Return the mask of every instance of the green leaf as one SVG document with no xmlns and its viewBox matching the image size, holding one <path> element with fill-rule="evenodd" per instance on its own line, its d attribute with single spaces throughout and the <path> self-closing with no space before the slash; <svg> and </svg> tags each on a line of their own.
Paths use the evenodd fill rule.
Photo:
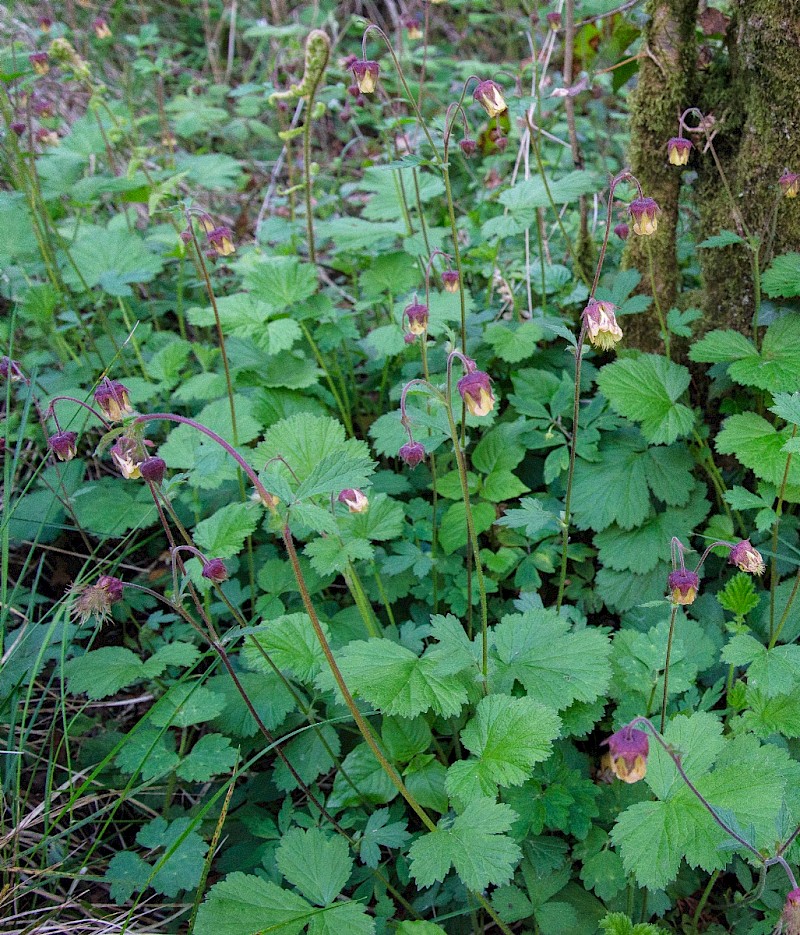
<svg viewBox="0 0 800 935">
<path fill-rule="evenodd" d="M 720 454 L 732 454 L 746 467 L 752 470 L 756 476 L 779 488 L 782 483 L 788 455 L 781 450 L 791 435 L 790 429 L 778 431 L 762 417 L 752 412 L 731 415 L 725 421 L 715 440 L 715 446 Z M 788 476 L 788 483 L 793 486 L 800 485 L 800 465 L 797 459 L 792 459 Z"/>
<path fill-rule="evenodd" d="M 773 322 L 768 328 L 762 340 L 761 351 L 736 361 L 729 366 L 728 371 L 731 378 L 741 384 L 767 390 L 771 392 L 790 391 L 794 389 L 800 379 L 800 324 L 795 315 L 788 315 Z"/>
<path fill-rule="evenodd" d="M 334 573 L 340 573 L 346 570 L 350 562 L 358 560 L 370 560 L 375 552 L 367 540 L 359 539 L 350 539 L 345 542 L 341 542 L 335 537 L 317 539 L 307 544 L 304 548 L 304 554 L 310 558 L 312 566 L 319 574 L 323 576 Z"/>
<path fill-rule="evenodd" d="M 260 258 L 260 262 L 252 262 L 244 276 L 244 284 L 254 297 L 263 301 L 279 310 L 288 309 L 302 302 L 315 293 L 318 284 L 316 268 L 312 264 L 302 263 L 295 257 L 271 256 Z"/>
<path fill-rule="evenodd" d="M 736 244 L 745 243 L 744 239 L 732 231 L 724 230 L 717 235 L 713 235 L 697 245 L 698 248 L 717 248 L 724 247 Z"/>
<path fill-rule="evenodd" d="M 699 341 L 693 342 L 689 349 L 689 357 L 691 361 L 714 363 L 737 361 L 752 356 L 757 356 L 756 350 L 752 342 L 738 331 L 730 330 L 714 330 L 703 336 Z"/>
<path fill-rule="evenodd" d="M 130 851 L 120 851 L 113 856 L 103 877 L 104 882 L 110 884 L 110 893 L 112 898 L 119 906 L 130 900 L 133 893 L 144 890 L 153 868 L 137 853 Z"/>
<path fill-rule="evenodd" d="M 779 416 L 786 421 L 796 425 L 800 425 L 800 392 L 795 392 L 791 393 L 781 393 L 775 394 L 772 406 L 768 409 Z"/>
<path fill-rule="evenodd" d="M 238 678 L 252 705 L 269 730 L 274 730 L 295 706 L 295 701 L 281 680 L 273 673 L 268 674 L 245 672 L 239 672 Z M 236 737 L 250 737 L 259 733 L 259 727 L 228 673 L 210 679 L 207 686 L 217 694 L 223 694 L 225 706 L 214 725 L 217 729 Z"/>
<path fill-rule="evenodd" d="M 758 691 L 767 699 L 780 694 L 790 694 L 795 690 L 800 679 L 800 647 L 793 645 L 783 645 L 768 649 L 748 634 L 740 634 L 733 637 L 723 651 L 722 657 L 725 662 L 738 666 L 749 665 L 747 672 L 747 685 Z"/>
<path fill-rule="evenodd" d="M 458 501 L 450 505 L 444 515 L 439 530 L 439 543 L 446 555 L 450 555 L 457 549 L 467 545 L 466 514 L 465 506 L 463 501 Z M 472 511 L 476 535 L 490 529 L 496 518 L 495 510 L 491 503 L 484 502 L 472 503 Z"/>
<path fill-rule="evenodd" d="M 326 773 L 335 767 L 336 763 L 333 757 L 338 757 L 341 749 L 341 742 L 339 736 L 329 724 L 322 724 L 315 730 L 307 729 L 284 745 L 284 752 L 302 781 L 308 785 L 312 784 L 322 773 Z M 273 781 L 278 788 L 285 792 L 291 792 L 298 787 L 298 781 L 282 760 L 276 763 L 273 775 Z"/>
<path fill-rule="evenodd" d="M 488 326 L 484 333 L 484 340 L 493 347 L 495 354 L 501 359 L 509 363 L 519 363 L 532 355 L 536 349 L 538 343 L 543 337 L 543 332 L 537 323 L 529 321 L 519 324 L 503 323 L 499 322 Z"/>
<path fill-rule="evenodd" d="M 150 282 L 162 271 L 163 261 L 147 248 L 140 236 L 126 229 L 109 229 L 88 225 L 83 227 L 70 248 L 71 263 L 64 263 L 62 272 L 65 282 L 75 290 L 84 289 L 83 281 L 89 289 L 99 286 L 111 296 L 129 296 L 133 294 L 129 284 Z"/>
<path fill-rule="evenodd" d="M 410 838 L 405 821 L 389 822 L 390 810 L 385 808 L 376 810 L 369 816 L 360 841 L 360 858 L 362 862 L 373 869 L 378 867 L 381 857 L 380 846 L 394 849 L 403 847 Z"/>
<path fill-rule="evenodd" d="M 299 896 L 257 876 L 237 872 L 228 875 L 225 880 L 213 886 L 199 909 L 194 930 L 197 935 L 259 935 L 267 931 L 272 935 L 298 935 L 310 920 L 315 909 Z"/>
<path fill-rule="evenodd" d="M 671 332 L 681 337 L 692 338 L 692 332 L 691 323 L 703 317 L 702 310 L 695 308 L 689 308 L 682 311 L 676 308 L 671 308 L 667 315 L 667 326 Z"/>
<path fill-rule="evenodd" d="M 607 637 L 597 629 L 586 629 L 570 633 L 570 624 L 551 610 L 533 610 L 521 615 L 506 616 L 494 630 L 494 655 L 496 676 L 491 679 L 494 690 L 509 693 L 515 680 L 524 686 L 530 698 L 558 711 L 567 707 L 575 701 L 591 702 L 605 692 L 611 675 L 608 660 L 610 645 Z"/>
<path fill-rule="evenodd" d="M 297 499 L 301 500 L 315 496 L 337 494 L 344 489 L 353 488 L 361 488 L 367 485 L 370 475 L 374 472 L 375 464 L 369 456 L 347 457 L 340 453 L 335 453 L 321 458 L 297 489 L 295 495 Z"/>
<path fill-rule="evenodd" d="M 237 753 L 231 746 L 229 738 L 217 733 L 203 735 L 194 745 L 190 753 L 181 762 L 176 771 L 177 775 L 182 779 L 188 782 L 206 782 L 215 776 L 229 772 L 236 763 Z"/>
<path fill-rule="evenodd" d="M 306 613 L 296 613 L 278 617 L 265 623 L 253 634 L 246 638 L 242 651 L 242 657 L 248 668 L 266 673 L 273 671 L 264 657 L 264 652 L 268 654 L 275 665 L 303 682 L 309 682 L 315 677 L 325 663 L 325 657 Z M 320 623 L 327 640 L 331 640 L 327 624 Z"/>
<path fill-rule="evenodd" d="M 159 856 L 150 884 L 156 892 L 174 898 L 181 890 L 189 890 L 196 887 L 201 878 L 208 846 L 196 832 L 190 830 L 192 818 L 180 818 L 168 823 L 163 817 L 158 817 L 140 829 L 136 839 L 141 846 L 153 849 L 164 849 L 165 853 Z"/>
<path fill-rule="evenodd" d="M 581 879 L 588 889 L 592 889 L 601 900 L 608 901 L 625 888 L 627 881 L 623 868 L 622 861 L 618 854 L 611 850 L 603 850 L 584 861 L 581 871 Z"/>
<path fill-rule="evenodd" d="M 525 497 L 519 501 L 519 508 L 507 510 L 501 518 L 495 521 L 496 525 L 523 530 L 526 537 L 533 539 L 542 539 L 542 533 L 551 534 L 558 531 L 559 526 L 558 519 L 555 514 L 544 509 L 540 501 L 532 497 Z"/>
<path fill-rule="evenodd" d="M 96 700 L 115 694 L 122 689 L 146 677 L 146 666 L 129 648 L 108 646 L 68 660 L 64 663 L 63 670 L 68 682 L 69 691 L 74 694 L 85 693 L 90 700 Z"/>
<path fill-rule="evenodd" d="M 350 514 L 343 517 L 340 522 L 350 535 L 371 541 L 385 541 L 397 538 L 402 532 L 405 520 L 405 514 L 402 503 L 393 500 L 383 493 L 369 496 L 369 507 L 364 513 Z"/>
<path fill-rule="evenodd" d="M 363 807 L 365 801 L 372 804 L 384 804 L 392 801 L 398 794 L 398 790 L 390 779 L 370 748 L 366 743 L 360 743 L 346 756 L 342 763 L 342 767 L 349 777 L 352 785 L 344 779 L 342 773 L 337 771 L 332 791 L 326 803 L 328 808 L 334 811 L 355 805 Z"/>
<path fill-rule="evenodd" d="M 762 277 L 762 290 L 771 297 L 794 297 L 800 295 L 800 253 L 791 252 L 784 255 L 776 257 L 769 268 L 765 271 Z"/>
<path fill-rule="evenodd" d="M 598 378 L 599 388 L 609 401 L 616 412 L 641 424 L 642 433 L 651 444 L 668 444 L 691 431 L 695 418 L 690 408 L 677 402 L 688 387 L 690 380 L 689 370 L 658 355 L 649 354 L 616 361 L 603 367 Z"/>
<path fill-rule="evenodd" d="M 444 818 L 438 823 L 437 830 L 419 837 L 412 845 L 409 851 L 411 873 L 420 887 L 427 887 L 444 880 L 452 865 L 462 881 L 469 889 L 481 891 L 491 884 L 505 884 L 512 878 L 514 868 L 522 855 L 518 845 L 503 833 L 509 830 L 517 816 L 508 806 L 482 799 L 469 804 L 462 814 L 454 819 Z"/>
<path fill-rule="evenodd" d="M 256 504 L 249 503 L 233 503 L 221 508 L 208 518 L 195 525 L 194 537 L 196 544 L 210 557 L 229 558 L 239 553 L 243 547 L 245 541 L 255 530 L 260 517 L 260 511 Z"/>
<path fill-rule="evenodd" d="M 349 935 L 373 935 L 375 928 L 375 920 L 367 914 L 364 906 L 357 902 L 350 900 L 335 903 L 314 915 L 309 925 L 308 935 L 341 935 L 345 933 Z"/>
<path fill-rule="evenodd" d="M 738 617 L 743 617 L 758 606 L 759 600 L 751 575 L 744 573 L 739 573 L 730 579 L 721 591 L 717 592 L 716 597 L 721 606 Z"/>
<path fill-rule="evenodd" d="M 277 867 L 286 880 L 298 889 L 302 895 L 315 904 L 322 906 L 330 905 L 346 885 L 353 868 L 353 861 L 349 854 L 347 842 L 341 837 L 330 838 L 317 828 L 303 829 L 293 828 L 283 836 L 276 854 Z"/>
<path fill-rule="evenodd" d="M 333 418 L 302 412 L 279 421 L 268 430 L 264 441 L 256 447 L 253 463 L 262 465 L 279 455 L 283 457 L 301 483 L 311 475 L 320 461 L 335 455 L 350 458 L 369 458 L 369 449 L 363 441 L 352 439 L 346 440 L 344 427 Z M 294 485 L 295 481 L 289 471 L 280 462 L 269 466 Z"/>
<path fill-rule="evenodd" d="M 152 729 L 140 729 L 126 737 L 126 741 L 115 760 L 115 764 L 124 772 L 133 775 L 139 773 L 144 783 L 160 777 L 172 771 L 178 764 L 179 758 L 175 751 L 174 739 L 171 734 Z"/>
<path fill-rule="evenodd" d="M 647 923 L 638 923 L 634 925 L 627 916 L 622 913 L 610 913 L 604 918 L 599 923 L 605 935 L 663 935 L 663 930 L 655 925 Z"/>
<path fill-rule="evenodd" d="M 455 762 L 448 771 L 447 788 L 450 795 L 464 802 L 483 796 L 495 797 L 498 786 L 504 787 L 520 785 L 528 779 L 533 765 L 547 758 L 552 751 L 552 742 L 559 734 L 560 720 L 553 710 L 528 698 L 513 698 L 507 695 L 493 694 L 480 700 L 475 715 L 461 732 L 462 744 L 477 758 Z"/>
<path fill-rule="evenodd" d="M 182 728 L 206 722 L 217 717 L 225 706 L 225 699 L 204 686 L 194 682 L 183 682 L 172 686 L 160 700 L 158 706 L 150 713 L 150 722 L 157 727 L 172 726 Z"/>
</svg>

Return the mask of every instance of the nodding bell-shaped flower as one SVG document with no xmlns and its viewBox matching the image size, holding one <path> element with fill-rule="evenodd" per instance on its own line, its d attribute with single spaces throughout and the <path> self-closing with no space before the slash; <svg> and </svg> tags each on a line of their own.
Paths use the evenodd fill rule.
<svg viewBox="0 0 800 935">
<path fill-rule="evenodd" d="M 95 389 L 94 399 L 97 404 L 111 421 L 119 421 L 126 415 L 130 415 L 134 411 L 130 404 L 128 390 L 122 383 L 106 379 Z"/>
<path fill-rule="evenodd" d="M 693 147 L 691 141 L 682 137 L 678 137 L 669 139 L 667 146 L 669 163 L 675 166 L 684 166 L 688 163 L 690 151 Z"/>
<path fill-rule="evenodd" d="M 29 55 L 29 60 L 36 74 L 40 76 L 47 74 L 49 70 L 49 57 L 47 52 L 34 52 Z"/>
<path fill-rule="evenodd" d="M 730 552 L 728 561 L 740 569 L 741 571 L 760 576 L 765 572 L 765 564 L 761 555 L 751 544 L 748 539 L 737 542 Z"/>
<path fill-rule="evenodd" d="M 628 224 L 624 222 L 619 222 L 613 229 L 616 236 L 624 240 L 628 238 L 630 229 Z"/>
<path fill-rule="evenodd" d="M 464 375 L 457 383 L 457 388 L 469 412 L 474 416 L 481 417 L 487 415 L 494 407 L 495 399 L 491 386 L 491 378 L 484 372 L 475 370 Z"/>
<path fill-rule="evenodd" d="M 800 887 L 795 887 L 787 894 L 787 898 L 780 919 L 781 927 L 777 931 L 782 932 L 786 935 L 800 935 Z"/>
<path fill-rule="evenodd" d="M 800 192 L 800 174 L 789 172 L 788 170 L 783 173 L 779 179 L 779 183 L 783 191 L 784 196 L 788 198 L 796 198 Z"/>
<path fill-rule="evenodd" d="M 443 286 L 446 292 L 455 293 L 459 291 L 460 283 L 460 275 L 458 270 L 446 269 L 441 274 L 441 278 Z"/>
<path fill-rule="evenodd" d="M 233 232 L 230 228 L 223 226 L 215 228 L 207 233 L 208 240 L 217 256 L 225 257 L 235 253 L 235 246 L 233 240 Z"/>
<path fill-rule="evenodd" d="M 471 157 L 477 151 L 477 142 L 473 139 L 465 136 L 459 143 L 460 148 L 465 157 Z"/>
<path fill-rule="evenodd" d="M 398 456 L 412 469 L 419 465 L 425 458 L 426 454 L 424 446 L 420 443 L 415 441 L 410 441 L 399 448 Z"/>
<path fill-rule="evenodd" d="M 142 478 L 151 483 L 158 485 L 162 483 L 166 470 L 166 464 L 164 460 L 155 456 L 144 458 L 144 460 L 139 464 L 139 470 Z"/>
<path fill-rule="evenodd" d="M 40 30 L 45 33 L 49 32 L 53 24 L 53 20 L 49 17 L 45 16 L 41 16 L 38 20 L 38 25 Z"/>
<path fill-rule="evenodd" d="M 409 331 L 414 335 L 422 335 L 427 329 L 429 318 L 429 311 L 428 306 L 417 302 L 411 302 L 404 310 L 403 315 L 408 319 Z"/>
<path fill-rule="evenodd" d="M 25 122 L 19 121 L 15 121 L 10 124 L 10 128 L 17 136 L 21 136 L 25 132 L 26 126 Z"/>
<path fill-rule="evenodd" d="M 560 13 L 556 11 L 557 12 L 551 12 L 546 15 L 546 19 L 550 27 L 554 32 L 559 30 L 562 25 L 562 17 Z"/>
<path fill-rule="evenodd" d="M 683 569 L 678 569 L 669 574 L 668 579 L 668 587 L 669 595 L 673 603 L 679 605 L 689 605 L 693 604 L 696 598 L 699 587 L 699 578 L 697 573 Z"/>
<path fill-rule="evenodd" d="M 227 580 L 229 576 L 224 561 L 220 558 L 212 558 L 204 564 L 201 574 L 203 577 L 216 583 L 221 583 Z"/>
<path fill-rule="evenodd" d="M 12 359 L 7 356 L 2 356 L 0 359 L 0 378 L 7 380 L 13 383 L 24 380 L 24 374 L 18 361 Z"/>
<path fill-rule="evenodd" d="M 366 495 L 361 491 L 357 489 L 346 489 L 341 491 L 338 497 L 338 501 L 346 505 L 350 513 L 362 513 L 367 511 L 369 506 L 369 501 Z"/>
<path fill-rule="evenodd" d="M 97 39 L 102 40 L 108 39 L 112 37 L 112 32 L 104 18 L 98 17 L 93 21 L 92 25 Z"/>
<path fill-rule="evenodd" d="M 75 596 L 75 601 L 72 612 L 81 625 L 94 616 L 100 624 L 108 617 L 112 604 L 122 599 L 124 587 L 122 580 L 111 576 L 101 575 L 94 585 L 80 585 L 71 589 Z"/>
<path fill-rule="evenodd" d="M 48 438 L 48 445 L 60 461 L 70 461 L 75 457 L 77 449 L 76 447 L 77 437 L 76 433 L 67 431 L 56 433 Z"/>
<path fill-rule="evenodd" d="M 623 333 L 616 320 L 615 313 L 617 307 L 608 301 L 599 301 L 591 299 L 582 313 L 590 343 L 601 350 L 608 350 L 614 347 L 623 337 Z"/>
<path fill-rule="evenodd" d="M 403 21 L 403 24 L 407 32 L 407 36 L 409 40 L 418 40 L 423 37 L 422 22 L 420 15 L 415 14 L 407 16 Z"/>
<path fill-rule="evenodd" d="M 360 93 L 365 94 L 369 94 L 375 91 L 380 71 L 380 67 L 378 61 L 368 60 L 356 60 L 351 66 L 356 84 Z"/>
<path fill-rule="evenodd" d="M 137 443 L 132 439 L 122 436 L 117 441 L 115 445 L 111 447 L 110 452 L 115 463 L 120 472 L 125 479 L 137 479 L 141 478 L 140 466 L 141 462 L 138 456 L 137 449 Z"/>
<path fill-rule="evenodd" d="M 627 783 L 633 783 L 643 779 L 646 774 L 647 758 L 649 751 L 649 741 L 646 732 L 631 727 L 625 726 L 604 741 L 609 746 L 610 767 L 616 777 Z"/>
<path fill-rule="evenodd" d="M 507 105 L 503 96 L 501 87 L 497 83 L 492 80 L 483 80 L 476 87 L 473 94 L 473 98 L 475 102 L 480 104 L 485 110 L 490 118 L 492 118 L 502 115 L 507 109 Z"/>
<path fill-rule="evenodd" d="M 651 198 L 640 198 L 633 201 L 629 206 L 629 211 L 633 221 L 633 229 L 636 234 L 642 236 L 649 236 L 656 232 L 658 223 L 657 219 L 660 209 L 655 200 Z"/>
</svg>

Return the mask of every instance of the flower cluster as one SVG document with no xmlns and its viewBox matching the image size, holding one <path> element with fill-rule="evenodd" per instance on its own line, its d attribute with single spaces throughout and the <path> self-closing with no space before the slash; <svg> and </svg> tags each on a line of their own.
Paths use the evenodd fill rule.
<svg viewBox="0 0 800 935">
<path fill-rule="evenodd" d="M 751 544 L 748 538 L 734 543 L 719 541 L 713 542 L 706 548 L 694 570 L 686 569 L 684 563 L 684 547 L 677 538 L 673 538 L 671 545 L 673 560 L 673 569 L 668 578 L 667 589 L 670 600 L 674 605 L 687 606 L 693 604 L 699 591 L 699 571 L 712 550 L 721 547 L 729 549 L 728 562 L 744 572 L 761 576 L 765 570 L 765 564 L 761 555 Z"/>
</svg>

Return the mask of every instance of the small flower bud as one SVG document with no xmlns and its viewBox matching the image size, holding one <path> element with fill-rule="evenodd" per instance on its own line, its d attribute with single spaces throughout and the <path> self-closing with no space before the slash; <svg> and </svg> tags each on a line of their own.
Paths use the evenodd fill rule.
<svg viewBox="0 0 800 935">
<path fill-rule="evenodd" d="M 742 571 L 759 576 L 763 574 L 765 570 L 765 564 L 761 555 L 751 544 L 748 538 L 736 543 L 730 552 L 728 561 L 737 567 Z"/>
<path fill-rule="evenodd" d="M 119 579 L 112 576 L 103 575 L 98 578 L 97 587 L 105 590 L 111 603 L 121 600 L 123 596 L 124 586 L 123 582 Z"/>
<path fill-rule="evenodd" d="M 616 777 L 627 783 L 633 783 L 643 779 L 646 774 L 647 758 L 649 751 L 649 740 L 646 732 L 626 726 L 603 741 L 609 748 L 611 770 Z"/>
<path fill-rule="evenodd" d="M 624 240 L 628 238 L 629 232 L 629 224 L 622 222 L 620 222 L 613 228 L 615 235 Z"/>
<path fill-rule="evenodd" d="M 201 573 L 202 577 L 217 583 L 221 583 L 227 580 L 229 576 L 227 569 L 223 560 L 219 558 L 213 558 L 204 564 L 203 568 Z"/>
<path fill-rule="evenodd" d="M 415 302 L 411 302 L 404 310 L 402 315 L 408 319 L 410 333 L 414 335 L 422 335 L 427 329 L 429 318 L 429 310 L 427 305 L 422 304 Z"/>
<path fill-rule="evenodd" d="M 562 18 L 560 13 L 556 11 L 557 12 L 551 12 L 546 15 L 546 18 L 551 30 L 558 31 L 562 25 Z"/>
<path fill-rule="evenodd" d="M 481 417 L 487 415 L 494 407 L 495 399 L 491 387 L 491 381 L 488 374 L 477 370 L 466 374 L 457 382 L 457 388 L 469 412 L 474 416 Z"/>
<path fill-rule="evenodd" d="M 582 314 L 590 342 L 594 346 L 602 350 L 612 349 L 622 338 L 623 334 L 622 330 L 617 323 L 615 315 L 616 307 L 610 301 L 598 301 L 592 298 L 585 308 Z"/>
<path fill-rule="evenodd" d="M 640 198 L 635 200 L 630 204 L 629 209 L 630 214 L 633 220 L 633 227 L 634 231 L 637 235 L 646 236 L 654 234 L 657 229 L 657 217 L 661 210 L 653 198 Z"/>
<path fill-rule="evenodd" d="M 365 494 L 361 491 L 356 489 L 346 489 L 341 491 L 338 497 L 338 501 L 346 505 L 350 513 L 361 513 L 366 512 L 369 506 L 369 501 Z"/>
<path fill-rule="evenodd" d="M 480 104 L 485 110 L 490 118 L 498 117 L 507 110 L 507 105 L 503 96 L 501 87 L 495 82 L 491 80 L 483 80 L 476 87 L 473 94 L 473 98 L 475 102 Z"/>
<path fill-rule="evenodd" d="M 138 445 L 134 439 L 122 436 L 110 450 L 111 455 L 119 471 L 125 479 L 137 479 L 141 477 L 140 467 L 141 461 L 138 452 Z"/>
<path fill-rule="evenodd" d="M 38 25 L 40 30 L 45 33 L 49 32 L 52 26 L 53 22 L 51 18 L 43 16 L 38 19 Z"/>
<path fill-rule="evenodd" d="M 789 172 L 788 170 L 783 173 L 779 179 L 779 183 L 783 191 L 784 196 L 788 198 L 796 198 L 800 192 L 800 174 Z"/>
<path fill-rule="evenodd" d="M 399 448 L 398 455 L 409 467 L 414 468 L 423 461 L 426 455 L 424 446 L 420 442 L 410 441 Z"/>
<path fill-rule="evenodd" d="M 477 151 L 477 142 L 473 139 L 468 137 L 464 137 L 459 144 L 461 150 L 465 157 L 471 157 Z"/>
<path fill-rule="evenodd" d="M 142 478 L 151 483 L 158 485 L 162 483 L 166 470 L 166 463 L 162 458 L 155 456 L 145 458 L 139 465 L 139 471 Z"/>
<path fill-rule="evenodd" d="M 20 121 L 15 121 L 10 124 L 10 128 L 17 136 L 21 136 L 25 132 L 26 126 L 24 122 Z"/>
<path fill-rule="evenodd" d="M 374 92 L 376 88 L 380 70 L 379 62 L 370 60 L 358 60 L 353 63 L 351 67 L 359 92 L 365 94 L 369 94 Z"/>
<path fill-rule="evenodd" d="M 192 234 L 189 229 L 185 229 L 180 232 L 180 238 L 183 243 L 187 245 L 192 242 Z"/>
<path fill-rule="evenodd" d="M 669 574 L 668 579 L 668 589 L 670 598 L 674 604 L 684 606 L 693 604 L 696 598 L 699 587 L 699 577 L 695 572 L 684 570 L 676 570 Z"/>
<path fill-rule="evenodd" d="M 52 102 L 41 98 L 35 98 L 31 104 L 32 111 L 37 117 L 48 118 L 53 116 L 53 106 Z"/>
<path fill-rule="evenodd" d="M 460 283 L 460 275 L 458 270 L 446 269 L 441 274 L 442 283 L 445 290 L 450 293 L 455 293 L 459 291 Z"/>
<path fill-rule="evenodd" d="M 404 333 L 404 344 L 412 344 L 416 342 L 416 335 L 410 332 Z"/>
<path fill-rule="evenodd" d="M 18 382 L 24 380 L 24 374 L 18 361 L 12 359 L 7 356 L 2 356 L 0 359 L 0 378 L 14 382 Z"/>
<path fill-rule="evenodd" d="M 103 40 L 108 39 L 112 37 L 112 33 L 106 21 L 103 18 L 99 17 L 92 22 L 92 27 L 98 40 Z"/>
<path fill-rule="evenodd" d="M 29 55 L 29 60 L 36 74 L 41 76 L 46 74 L 49 70 L 49 57 L 47 52 L 34 52 Z"/>
<path fill-rule="evenodd" d="M 76 447 L 77 435 L 73 432 L 66 431 L 56 433 L 48 438 L 48 445 L 60 461 L 71 461 L 76 455 Z"/>
<path fill-rule="evenodd" d="M 499 153 L 503 153 L 507 147 L 508 143 L 508 138 L 495 130 L 491 135 L 494 144 Z"/>
<path fill-rule="evenodd" d="M 96 389 L 94 395 L 95 402 L 112 421 L 119 421 L 126 415 L 130 415 L 134 411 L 130 404 L 127 388 L 121 383 L 117 381 L 112 381 L 106 378 Z"/>
<path fill-rule="evenodd" d="M 693 147 L 691 141 L 682 137 L 678 137 L 669 139 L 667 146 L 669 163 L 675 166 L 685 166 L 688 162 L 690 152 Z"/>
<path fill-rule="evenodd" d="M 235 246 L 232 239 L 233 235 L 233 231 L 227 227 L 222 226 L 212 229 L 207 235 L 209 241 L 217 255 L 223 257 L 229 256 L 235 252 Z"/>
<path fill-rule="evenodd" d="M 212 217 L 207 212 L 199 212 L 196 216 L 199 225 L 207 235 L 215 230 L 217 226 Z"/>
<path fill-rule="evenodd" d="M 778 929 L 786 935 L 800 935 L 800 888 L 794 887 L 788 894 L 781 916 L 781 921 L 782 927 Z"/>
</svg>

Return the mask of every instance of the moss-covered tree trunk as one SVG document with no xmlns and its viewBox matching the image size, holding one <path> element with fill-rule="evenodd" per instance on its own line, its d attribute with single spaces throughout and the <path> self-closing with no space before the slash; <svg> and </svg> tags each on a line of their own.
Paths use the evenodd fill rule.
<svg viewBox="0 0 800 935">
<path fill-rule="evenodd" d="M 800 172 L 800 0 L 733 0 L 734 15 L 727 31 L 728 56 L 712 65 L 700 105 L 704 112 L 714 115 L 718 131 L 713 141 L 727 176 L 734 199 L 747 228 L 762 239 L 762 269 L 773 255 L 800 248 L 800 203 L 782 199 L 778 179 L 785 167 Z M 732 327 L 748 334 L 752 329 L 755 293 L 749 251 L 744 246 L 700 250 L 703 275 L 704 327 Z M 730 202 L 709 153 L 699 157 L 700 184 L 698 189 L 702 236 L 737 229 Z"/>
<path fill-rule="evenodd" d="M 649 0 L 647 7 L 649 18 L 645 31 L 638 83 L 631 100 L 631 134 L 630 167 L 642 185 L 645 196 L 654 198 L 662 210 L 657 234 L 650 237 L 637 237 L 632 234 L 626 251 L 626 264 L 638 268 L 642 274 L 642 291 L 653 289 L 665 316 L 675 302 L 679 279 L 675 241 L 681 172 L 668 164 L 666 144 L 669 138 L 677 135 L 678 117 L 692 102 L 696 64 L 695 32 L 698 0 Z M 663 349 L 656 313 L 654 309 L 625 322 L 629 343 L 647 350 Z"/>
</svg>

